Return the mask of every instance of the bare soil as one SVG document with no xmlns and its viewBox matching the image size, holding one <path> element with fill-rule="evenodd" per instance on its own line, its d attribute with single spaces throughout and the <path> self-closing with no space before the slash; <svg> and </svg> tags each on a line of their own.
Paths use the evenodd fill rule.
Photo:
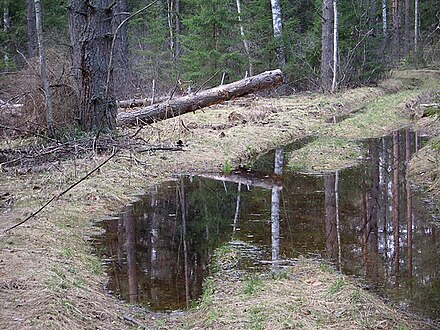
<svg viewBox="0 0 440 330">
<path fill-rule="evenodd" d="M 307 136 L 317 136 L 317 141 L 301 157 L 292 153 L 289 163 L 293 166 L 313 166 L 312 170 L 327 170 L 329 158 L 333 169 L 350 166 L 358 161 L 361 151 L 353 141 L 362 138 L 380 136 L 409 125 L 422 125 L 418 105 L 433 98 L 440 84 L 440 73 L 436 71 L 406 71 L 394 73 L 393 78 L 376 87 L 365 87 L 329 95 L 311 93 L 279 98 L 265 98 L 254 95 L 225 103 L 221 105 L 153 124 L 142 129 L 120 129 L 118 136 L 96 148 L 85 143 L 87 137 L 77 137 L 78 143 L 61 156 L 52 157 L 54 144 L 43 145 L 40 138 L 9 138 L 5 135 L 0 143 L 0 149 L 10 151 L 0 153 L 0 161 L 3 165 L 0 180 L 0 329 L 127 329 L 143 327 L 151 329 L 242 329 L 331 328 L 418 329 L 435 327 L 420 320 L 415 320 L 360 289 L 343 276 L 310 260 L 303 260 L 288 270 L 282 279 L 260 278 L 260 289 L 251 295 L 242 295 L 247 278 L 227 277 L 213 280 L 212 294 L 207 294 L 200 306 L 184 314 L 158 314 L 120 301 L 105 292 L 106 275 L 100 259 L 95 255 L 87 239 L 100 230 L 92 225 L 99 220 L 115 214 L 124 206 L 155 185 L 183 173 L 218 172 L 230 165 L 248 164 L 257 156 L 273 148 Z M 433 194 L 440 194 L 440 181 L 438 171 L 439 150 L 434 141 L 418 153 L 413 160 L 413 179 L 420 185 L 429 184 Z M 119 151 L 104 167 L 55 200 L 40 213 L 16 229 L 5 231 L 37 210 L 47 201 L 61 193 L 107 159 L 115 149 Z M 430 124 L 422 124 L 427 133 L 437 134 L 438 122 L 431 118 Z M 335 124 L 328 120 L 335 116 L 349 116 Z M 345 289 L 331 293 L 334 282 Z"/>
</svg>

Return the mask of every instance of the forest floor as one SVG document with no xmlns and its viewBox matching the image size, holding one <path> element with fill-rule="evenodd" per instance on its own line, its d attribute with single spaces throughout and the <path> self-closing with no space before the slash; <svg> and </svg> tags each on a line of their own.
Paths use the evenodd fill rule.
<svg viewBox="0 0 440 330">
<path fill-rule="evenodd" d="M 360 139 L 383 136 L 403 127 L 414 127 L 432 136 L 431 141 L 414 156 L 410 173 L 412 181 L 438 199 L 440 195 L 440 170 L 439 125 L 436 117 L 422 117 L 419 103 L 439 102 L 440 71 L 419 70 L 415 71 L 398 71 L 378 86 L 353 89 L 330 95 L 304 93 L 287 97 L 266 98 L 257 96 L 248 96 L 207 109 L 156 123 L 141 129 L 122 129 L 116 141 L 107 141 L 104 145 L 118 151 L 109 159 L 112 151 L 93 152 L 80 136 L 74 144 L 44 145 L 39 138 L 4 138 L 0 141 L 2 170 L 0 184 L 0 329 L 127 329 L 135 328 L 160 329 L 340 329 L 435 329 L 434 325 L 406 314 L 360 288 L 353 280 L 315 261 L 302 259 L 279 277 L 261 276 L 250 292 L 244 290 L 250 280 L 220 272 L 209 280 L 201 304 L 185 313 L 162 314 L 149 312 L 141 307 L 121 302 L 105 291 L 106 277 L 102 262 L 89 243 L 89 238 L 100 231 L 93 223 L 116 213 L 145 191 L 180 174 L 223 171 L 228 167 L 251 163 L 257 156 L 276 147 L 310 136 L 319 137 L 288 160 L 291 167 L 309 170 L 329 170 L 352 166 L 363 152 L 355 141 Z M 59 196 L 37 215 L 15 229 L 5 231 L 37 210 L 54 196 Z M 67 192 L 63 192 L 108 159 L 105 165 Z M 335 117 L 347 119 L 334 123 L 330 120 Z"/>
</svg>

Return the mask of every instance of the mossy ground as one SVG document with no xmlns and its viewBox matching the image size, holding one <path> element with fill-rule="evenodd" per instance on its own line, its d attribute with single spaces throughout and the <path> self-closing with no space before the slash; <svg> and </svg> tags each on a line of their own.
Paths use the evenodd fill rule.
<svg viewBox="0 0 440 330">
<path fill-rule="evenodd" d="M 146 152 L 124 149 L 98 172 L 52 203 L 39 214 L 20 227 L 6 233 L 3 231 L 28 216 L 53 196 L 58 194 L 105 160 L 109 155 L 90 152 L 62 161 L 50 163 L 46 168 L 6 169 L 0 175 L 0 329 L 123 329 L 137 327 L 128 321 L 133 316 L 151 329 L 166 329 L 220 327 L 216 320 L 227 322 L 223 328 L 270 329 L 291 327 L 355 328 L 365 321 L 364 328 L 384 326 L 419 329 L 421 323 L 411 321 L 402 316 L 400 323 L 383 312 L 387 307 L 367 293 L 357 289 L 339 274 L 329 271 L 322 271 L 319 264 L 305 261 L 289 269 L 286 279 L 261 278 L 261 289 L 250 295 L 242 293 L 245 280 L 231 278 L 214 289 L 212 308 L 205 304 L 183 316 L 155 314 L 119 301 L 105 292 L 105 271 L 99 258 L 94 255 L 88 240 L 98 229 L 92 225 L 98 220 L 114 214 L 144 191 L 181 173 L 195 173 L 203 171 L 221 171 L 227 163 L 236 166 L 270 149 L 307 136 L 316 136 L 324 142 L 311 148 L 309 154 L 322 153 L 328 161 L 337 153 L 341 158 L 330 165 L 335 168 L 348 165 L 360 152 L 356 143 L 348 147 L 343 140 L 349 138 L 352 142 L 358 137 L 365 137 L 363 131 L 374 131 L 382 135 L 410 122 L 414 100 L 421 98 L 439 81 L 439 73 L 431 72 L 400 72 L 391 80 L 377 87 L 361 88 L 343 92 L 331 96 L 307 94 L 281 98 L 245 98 L 145 127 L 135 136 L 152 145 L 171 146 L 181 139 L 184 144 L 183 151 L 169 151 L 161 150 Z M 373 301 L 366 310 L 360 308 L 352 313 L 338 308 L 338 295 L 328 293 L 332 285 L 342 278 L 347 299 L 359 293 L 364 301 Z M 36 139 L 5 139 L 1 141 L 2 148 L 36 143 Z M 348 115 L 354 116 L 337 124 L 326 123 L 331 116 Z M 220 308 L 215 303 L 222 293 L 230 293 Z M 324 169 L 324 158 L 313 165 L 315 170 Z M 307 283 L 300 270 L 314 278 L 314 282 Z M 126 129 L 117 133 L 134 135 L 136 130 Z M 357 134 L 350 135 L 350 124 Z M 378 103 L 371 105 L 372 98 Z M 266 295 L 273 292 L 280 294 Z"/>
</svg>

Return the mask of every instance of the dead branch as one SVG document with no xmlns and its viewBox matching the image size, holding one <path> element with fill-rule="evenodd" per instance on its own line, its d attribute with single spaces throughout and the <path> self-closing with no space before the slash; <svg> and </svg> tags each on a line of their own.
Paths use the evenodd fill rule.
<svg viewBox="0 0 440 330">
<path fill-rule="evenodd" d="M 65 194 L 71 190 L 82 182 L 88 178 L 93 174 L 99 170 L 113 158 L 117 155 L 116 154 L 121 150 L 119 149 L 113 152 L 111 156 L 110 156 L 104 161 L 99 165 L 95 167 L 95 168 L 80 179 L 71 185 L 60 193 L 56 195 L 55 195 L 36 211 L 20 222 L 5 230 L 5 234 L 6 233 L 15 228 L 23 224 L 37 215 L 42 211 L 49 205 L 54 201 L 58 199 Z"/>
</svg>

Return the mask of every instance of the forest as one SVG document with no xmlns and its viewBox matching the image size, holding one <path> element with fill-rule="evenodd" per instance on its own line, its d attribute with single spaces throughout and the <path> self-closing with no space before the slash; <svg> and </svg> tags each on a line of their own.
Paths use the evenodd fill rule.
<svg viewBox="0 0 440 330">
<path fill-rule="evenodd" d="M 440 242 L 438 238 L 440 201 L 440 0 L 0 0 L 0 281 L 0 329 L 438 329 L 440 324 Z"/>
</svg>

